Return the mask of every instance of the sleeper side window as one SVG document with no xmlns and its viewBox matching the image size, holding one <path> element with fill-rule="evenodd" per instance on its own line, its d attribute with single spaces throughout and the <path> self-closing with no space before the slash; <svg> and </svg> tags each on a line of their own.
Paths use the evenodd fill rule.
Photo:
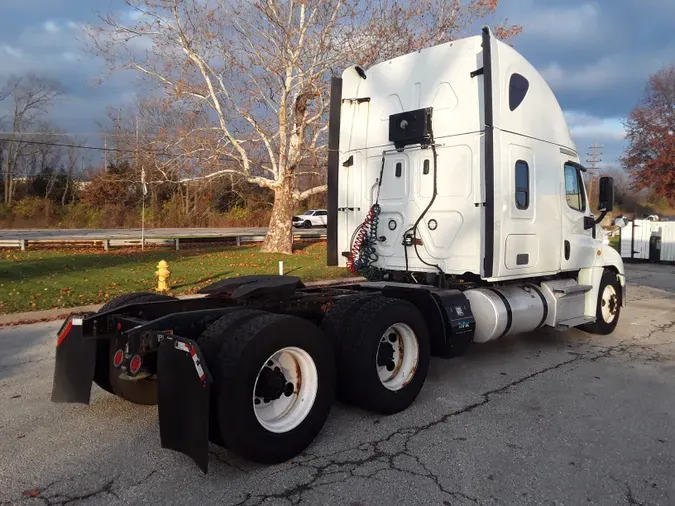
<svg viewBox="0 0 675 506">
<path fill-rule="evenodd" d="M 526 210 L 529 206 L 529 198 L 530 194 L 529 187 L 529 166 L 524 160 L 517 160 L 515 167 L 515 197 L 516 207 L 521 210 Z"/>
<path fill-rule="evenodd" d="M 564 169 L 566 199 L 568 204 L 571 208 L 581 212 L 585 211 L 585 197 L 583 187 L 583 183 L 580 171 L 575 167 L 565 164 Z"/>
<path fill-rule="evenodd" d="M 515 73 L 511 75 L 509 83 L 509 107 L 511 111 L 514 111 L 523 101 L 529 89 L 529 81 L 520 74 Z"/>
</svg>

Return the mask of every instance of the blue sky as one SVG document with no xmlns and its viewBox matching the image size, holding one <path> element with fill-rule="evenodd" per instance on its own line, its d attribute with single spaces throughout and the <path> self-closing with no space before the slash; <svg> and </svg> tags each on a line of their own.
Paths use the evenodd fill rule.
<svg viewBox="0 0 675 506">
<path fill-rule="evenodd" d="M 563 108 L 580 154 L 595 140 L 605 145 L 603 158 L 606 164 L 614 165 L 624 146 L 621 118 L 627 114 L 639 98 L 650 74 L 675 61 L 675 0 L 501 0 L 498 14 L 524 26 L 524 32 L 513 41 L 515 47 L 540 70 L 555 92 Z M 96 22 L 96 12 L 123 8 L 122 0 L 2 0 L 0 22 L 0 83 L 10 74 L 33 70 L 60 79 L 68 93 L 53 112 L 52 119 L 62 127 L 75 132 L 97 131 L 96 121 L 103 121 L 106 106 L 123 104 L 133 100 L 136 88 L 128 76 L 117 76 L 98 86 L 93 85 L 103 72 L 103 64 L 82 54 L 77 37 L 83 24 Z"/>
</svg>

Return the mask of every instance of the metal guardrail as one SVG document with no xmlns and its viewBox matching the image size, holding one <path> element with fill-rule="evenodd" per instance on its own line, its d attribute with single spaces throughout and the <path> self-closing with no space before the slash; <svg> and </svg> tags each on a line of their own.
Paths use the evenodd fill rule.
<svg viewBox="0 0 675 506">
<path fill-rule="evenodd" d="M 198 240 L 203 241 L 233 241 L 238 247 L 245 243 L 263 242 L 265 234 L 253 233 L 237 233 L 235 234 L 209 235 L 193 235 L 177 237 L 154 237 L 144 239 L 131 237 L 118 238 L 112 237 L 55 238 L 35 239 L 26 238 L 16 239 L 0 239 L 0 248 L 15 248 L 25 251 L 31 244 L 38 245 L 73 245 L 102 246 L 106 252 L 112 247 L 118 247 L 141 246 L 142 241 L 146 245 L 162 245 L 166 246 L 173 245 L 177 252 L 180 248 L 181 240 L 186 241 Z M 326 231 L 314 233 L 293 234 L 293 239 L 326 239 Z"/>
</svg>

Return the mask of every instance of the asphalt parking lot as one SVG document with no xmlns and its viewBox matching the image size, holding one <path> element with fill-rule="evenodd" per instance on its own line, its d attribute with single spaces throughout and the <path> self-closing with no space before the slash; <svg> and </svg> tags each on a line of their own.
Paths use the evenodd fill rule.
<svg viewBox="0 0 675 506">
<path fill-rule="evenodd" d="M 614 335 L 599 338 L 576 330 L 561 332 L 549 330 L 477 346 L 464 357 L 448 361 L 433 359 L 426 385 L 413 407 L 397 415 L 382 418 L 338 403 L 322 433 L 306 453 L 283 465 L 261 467 L 233 457 L 219 447 L 211 447 L 209 473 L 204 475 L 186 456 L 160 448 L 156 408 L 129 404 L 94 387 L 91 406 L 53 404 L 49 401 L 53 368 L 55 333 L 61 322 L 0 328 L 0 504 L 338 504 L 342 505 L 405 504 L 571 504 L 675 504 L 675 266 L 628 265 L 629 304 Z"/>
</svg>

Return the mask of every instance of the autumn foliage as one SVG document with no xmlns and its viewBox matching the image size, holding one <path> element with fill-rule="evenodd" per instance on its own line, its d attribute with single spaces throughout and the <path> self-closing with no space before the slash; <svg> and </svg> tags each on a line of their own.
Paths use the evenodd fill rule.
<svg viewBox="0 0 675 506">
<path fill-rule="evenodd" d="M 644 96 L 639 104 L 632 110 L 625 123 L 628 139 L 630 144 L 621 160 L 623 167 L 633 176 L 635 187 L 639 190 L 648 189 L 658 196 L 665 197 L 671 204 L 675 204 L 675 65 L 671 65 L 652 76 L 647 84 Z"/>
</svg>

